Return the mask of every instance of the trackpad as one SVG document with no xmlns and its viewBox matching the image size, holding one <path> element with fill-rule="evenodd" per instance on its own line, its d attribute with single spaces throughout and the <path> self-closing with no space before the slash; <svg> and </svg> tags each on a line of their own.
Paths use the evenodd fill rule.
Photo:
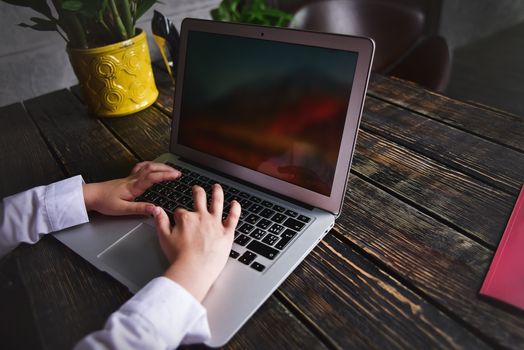
<svg viewBox="0 0 524 350">
<path fill-rule="evenodd" d="M 141 223 L 97 256 L 108 266 L 123 277 L 136 285 L 140 288 L 145 285 L 154 278 L 162 275 L 169 265 L 161 250 L 158 240 L 157 234 L 154 228 L 145 223 Z"/>
</svg>

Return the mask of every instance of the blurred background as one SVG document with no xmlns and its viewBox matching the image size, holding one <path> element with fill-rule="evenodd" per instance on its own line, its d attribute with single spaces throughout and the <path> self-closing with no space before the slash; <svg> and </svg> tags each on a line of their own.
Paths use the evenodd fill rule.
<svg viewBox="0 0 524 350">
<path fill-rule="evenodd" d="M 267 0 L 270 5 L 296 14 L 292 27 L 345 33 L 385 35 L 377 40 L 377 51 L 383 64 L 373 68 L 377 72 L 415 81 L 429 88 L 454 98 L 488 105 L 524 117 L 524 1 L 519 0 L 339 0 Z M 63 39 L 54 32 L 39 32 L 16 25 L 35 15 L 32 10 L 13 6 L 0 1 L 0 107 L 9 104 L 75 85 L 77 81 L 68 60 Z M 221 0 L 166 0 L 153 7 L 172 20 L 178 28 L 184 17 L 210 18 L 210 10 L 218 6 Z M 139 26 L 150 34 L 152 10 L 140 19 Z M 153 60 L 160 59 L 159 51 L 149 34 L 149 45 Z M 388 57 L 395 50 L 395 56 Z"/>
</svg>

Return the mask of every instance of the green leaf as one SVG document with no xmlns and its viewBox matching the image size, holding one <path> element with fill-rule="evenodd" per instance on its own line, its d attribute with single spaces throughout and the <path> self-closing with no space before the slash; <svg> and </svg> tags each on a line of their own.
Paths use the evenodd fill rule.
<svg viewBox="0 0 524 350">
<path fill-rule="evenodd" d="M 57 27 L 55 22 L 53 21 L 35 17 L 30 18 L 35 23 L 33 24 L 20 23 L 19 26 L 41 31 L 53 31 L 57 30 Z"/>
<path fill-rule="evenodd" d="M 48 18 L 53 18 L 51 11 L 48 5 L 46 0 L 1 0 L 9 4 L 16 5 L 14 6 L 28 7 L 42 14 Z"/>
<path fill-rule="evenodd" d="M 148 10 L 156 3 L 159 2 L 156 0 L 138 0 L 137 4 L 137 8 L 135 16 L 135 22 Z"/>
<path fill-rule="evenodd" d="M 65 10 L 73 12 L 77 12 L 83 8 L 83 3 L 82 1 L 74 0 L 67 0 L 63 2 L 61 6 L 63 10 Z"/>
</svg>

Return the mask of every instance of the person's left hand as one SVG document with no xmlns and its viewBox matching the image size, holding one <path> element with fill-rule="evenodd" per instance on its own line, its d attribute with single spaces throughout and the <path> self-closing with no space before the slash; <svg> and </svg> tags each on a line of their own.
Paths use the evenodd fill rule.
<svg viewBox="0 0 524 350">
<path fill-rule="evenodd" d="M 85 204 L 88 211 L 93 210 L 108 215 L 129 215 L 133 214 L 144 215 L 149 215 L 153 213 L 155 206 L 149 203 L 134 202 L 134 199 L 139 196 L 148 188 L 156 183 L 169 180 L 174 180 L 182 175 L 179 171 L 165 164 L 150 162 L 141 162 L 135 166 L 128 177 L 104 182 L 85 184 L 83 186 L 83 191 Z"/>
</svg>

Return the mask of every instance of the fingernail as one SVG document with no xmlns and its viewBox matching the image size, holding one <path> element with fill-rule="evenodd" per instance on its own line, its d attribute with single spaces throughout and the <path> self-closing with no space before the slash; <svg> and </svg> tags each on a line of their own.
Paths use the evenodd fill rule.
<svg viewBox="0 0 524 350">
<path fill-rule="evenodd" d="M 147 213 L 154 217 L 160 213 L 160 208 L 155 206 L 148 206 L 146 209 Z"/>
</svg>

